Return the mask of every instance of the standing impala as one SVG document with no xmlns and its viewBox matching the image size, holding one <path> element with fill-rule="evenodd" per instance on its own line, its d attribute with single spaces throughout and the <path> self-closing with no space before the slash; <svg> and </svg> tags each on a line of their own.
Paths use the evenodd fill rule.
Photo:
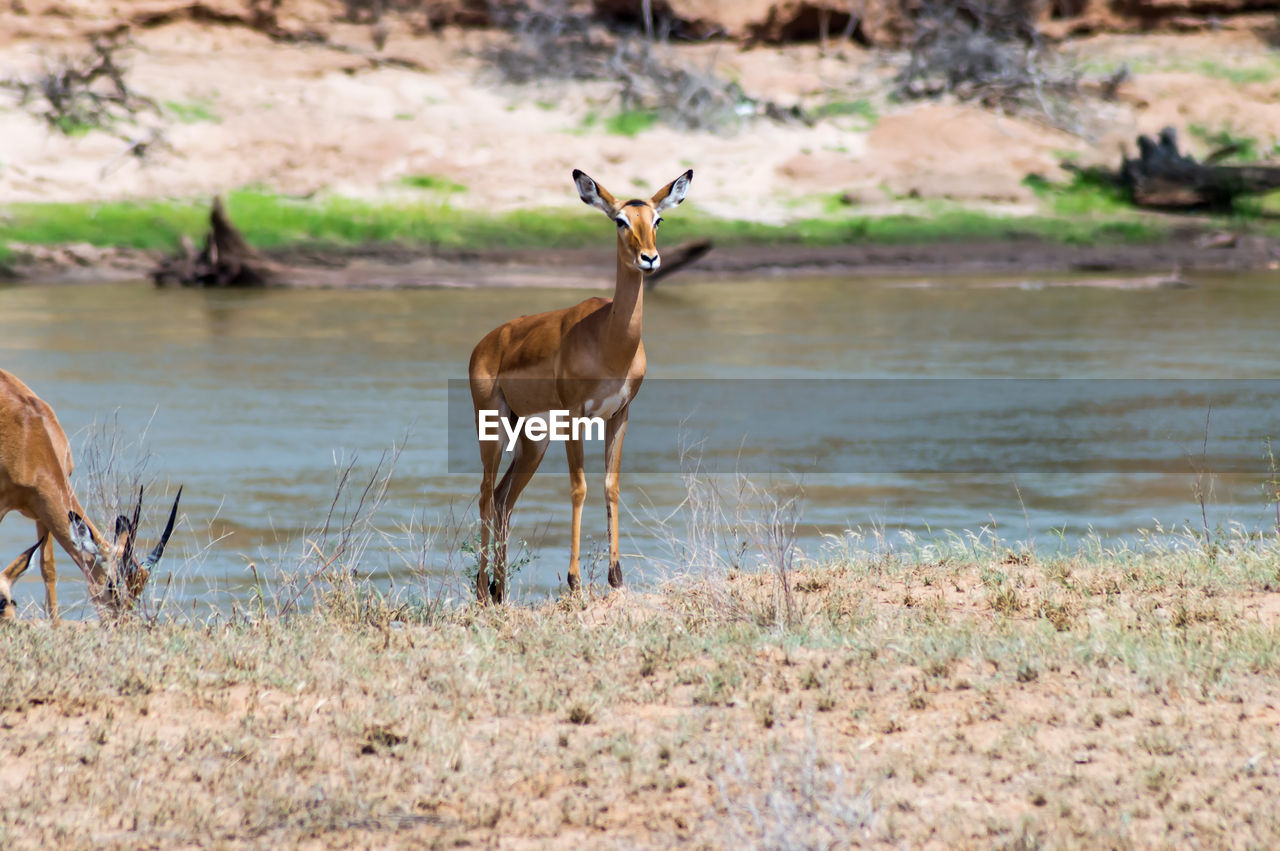
<svg viewBox="0 0 1280 851">
<path fill-rule="evenodd" d="M 132 518 L 122 515 L 116 518 L 114 544 L 108 544 L 92 523 L 84 518 L 84 512 L 68 480 L 74 468 L 69 443 L 51 407 L 12 374 L 0 369 L 0 519 L 13 510 L 35 521 L 41 550 L 41 572 L 45 587 L 47 612 L 52 620 L 58 620 L 53 543 L 57 542 L 83 571 L 89 584 L 90 598 L 102 615 L 115 616 L 129 607 L 144 587 L 151 571 L 159 561 L 173 528 L 181 492 L 180 488 L 159 543 L 141 563 L 133 555 L 142 498 L 141 489 Z M 11 584 L 29 563 L 34 547 L 3 571 L 3 599 L 5 614 L 12 618 Z"/>
<path fill-rule="evenodd" d="M 663 212 L 683 202 L 692 178 L 692 169 L 658 191 L 651 199 L 620 202 L 585 173 L 575 169 L 572 176 L 583 202 L 602 211 L 617 227 L 617 275 L 613 300 L 595 297 L 569 308 L 516 318 L 494 329 L 475 346 L 469 365 L 470 388 L 479 432 L 482 411 L 494 411 L 503 419 L 544 415 L 551 411 L 567 411 L 573 417 L 596 416 L 604 419 L 606 517 L 609 537 L 609 584 L 621 587 L 617 510 L 622 443 L 626 430 L 629 406 L 645 376 L 646 362 L 642 338 L 643 276 L 660 268 L 655 236 Z M 483 471 L 480 494 L 481 534 L 477 591 L 479 602 L 502 601 L 506 590 L 506 545 L 513 506 L 541 462 L 549 442 L 520 433 L 509 468 L 494 487 L 502 454 L 501 442 L 479 440 Z M 580 588 L 579 547 L 582 509 L 587 490 L 582 443 L 576 433 L 565 442 L 572 496 L 571 547 L 568 582 L 571 592 Z M 489 582 L 486 568 L 492 555 L 493 581 Z"/>
</svg>

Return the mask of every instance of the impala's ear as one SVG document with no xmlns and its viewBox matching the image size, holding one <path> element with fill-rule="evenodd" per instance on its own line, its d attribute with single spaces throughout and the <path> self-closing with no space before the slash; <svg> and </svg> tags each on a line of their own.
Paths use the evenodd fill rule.
<svg viewBox="0 0 1280 851">
<path fill-rule="evenodd" d="M 3 577 L 10 585 L 20 577 L 28 568 L 35 552 L 42 547 L 48 536 L 47 532 L 35 545 L 25 551 L 7 567 L 2 572 Z"/>
<path fill-rule="evenodd" d="M 82 517 L 73 511 L 69 511 L 70 533 L 73 544 L 85 555 L 95 558 L 101 558 L 101 553 L 87 524 Z"/>
<path fill-rule="evenodd" d="M 616 200 L 610 193 L 582 171 L 575 169 L 573 173 L 573 177 L 581 199 L 585 203 L 602 211 L 612 220 L 619 209 Z"/>
<path fill-rule="evenodd" d="M 660 190 L 652 197 L 651 202 L 659 213 L 676 206 L 683 202 L 690 186 L 693 175 L 692 168 Z"/>
</svg>

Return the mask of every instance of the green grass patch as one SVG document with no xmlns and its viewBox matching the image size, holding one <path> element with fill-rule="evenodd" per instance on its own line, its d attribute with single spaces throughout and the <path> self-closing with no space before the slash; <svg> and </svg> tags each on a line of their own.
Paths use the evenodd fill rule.
<svg viewBox="0 0 1280 851">
<path fill-rule="evenodd" d="M 1135 210 L 1123 189 L 1105 176 L 1089 171 L 1076 171 L 1067 183 L 1054 183 L 1039 175 L 1028 175 L 1023 181 L 1039 198 L 1047 202 L 1055 213 L 1064 216 L 1076 216 L 1131 213 Z"/>
<path fill-rule="evenodd" d="M 205 98 L 201 98 L 190 101 L 165 101 L 163 105 L 164 111 L 175 120 L 183 124 L 210 123 L 220 123 L 222 118 L 213 111 L 213 102 Z"/>
<path fill-rule="evenodd" d="M 1236 150 L 1221 162 L 1254 162 L 1272 157 L 1280 156 L 1280 141 L 1274 139 L 1268 144 L 1255 138 L 1237 134 L 1229 128 L 1212 129 L 1205 125 L 1196 123 L 1190 125 L 1188 129 L 1191 134 L 1210 148 L 1209 153 L 1233 146 Z"/>
<path fill-rule="evenodd" d="M 1204 60 L 1194 65 L 1191 69 L 1205 76 L 1226 80 L 1237 85 L 1268 82 L 1280 76 L 1280 61 L 1269 61 L 1262 64 L 1242 66 L 1228 65 L 1210 60 Z"/>
<path fill-rule="evenodd" d="M 83 122 L 67 116 L 60 116 L 53 120 L 53 125 L 56 130 L 66 136 L 76 138 L 85 136 L 92 131 L 98 128 L 93 125 Z"/>
<path fill-rule="evenodd" d="M 444 177 L 427 174 L 420 175 L 410 175 L 402 177 L 399 182 L 403 186 L 420 190 L 451 193 L 466 192 L 468 187 Z"/>
<path fill-rule="evenodd" d="M 1088 75 L 1105 76 L 1112 74 L 1122 66 L 1127 67 L 1131 74 L 1166 73 L 1174 72 L 1193 73 L 1209 78 L 1225 80 L 1235 85 L 1243 85 L 1269 82 L 1280 77 L 1280 57 L 1266 56 L 1247 63 L 1229 64 L 1209 59 L 1197 60 L 1186 58 L 1093 59 L 1080 63 L 1079 70 Z"/>
<path fill-rule="evenodd" d="M 899 214 L 884 216 L 855 216 L 810 218 L 783 225 L 713 219 L 693 211 L 687 215 L 682 207 L 681 217 L 670 216 L 664 226 L 666 238 L 673 241 L 697 238 L 711 238 L 723 244 L 766 244 L 827 245 L 866 243 L 877 244 L 907 244 L 932 242 L 997 241 L 1033 238 L 1070 244 L 1154 242 L 1168 235 L 1166 227 L 1156 222 L 1139 219 L 1071 218 L 1047 216 L 1009 217 L 956 208 L 939 208 L 920 214 Z"/>
<path fill-rule="evenodd" d="M 519 210 L 496 215 L 454 208 L 446 203 L 395 204 L 340 198 L 300 200 L 258 191 L 238 191 L 227 196 L 228 213 L 251 244 L 261 248 L 301 245 L 397 244 L 449 248 L 556 248 L 598 243 L 612 230 L 599 214 L 584 210 Z M 1155 241 L 1167 235 L 1164 225 L 1139 217 L 1080 216 L 1006 217 L 975 211 L 940 206 L 915 215 L 867 216 L 832 214 L 779 225 L 715 218 L 687 204 L 663 227 L 666 244 L 706 237 L 726 246 L 747 244 L 826 245 L 853 243 L 909 244 L 925 242 L 1035 238 L 1072 244 Z M 11 204 L 0 219 L 0 246 L 11 243 L 58 244 L 77 242 L 152 250 L 171 250 L 183 234 L 198 239 L 207 229 L 208 205 L 202 201 Z"/>
<path fill-rule="evenodd" d="M 606 131 L 612 134 L 633 137 L 653 127 L 658 121 L 657 111 L 644 109 L 633 109 L 623 111 L 605 119 L 603 126 Z"/>
<path fill-rule="evenodd" d="M 878 118 L 878 113 L 870 101 L 864 97 L 854 100 L 836 100 L 821 105 L 812 111 L 812 116 L 816 119 L 823 119 L 849 117 L 860 119 L 862 124 L 868 129 L 873 126 Z"/>
<path fill-rule="evenodd" d="M 9 205 L 6 209 L 7 216 L 0 220 L 0 243 L 56 244 L 86 242 L 102 246 L 116 246 L 146 249 L 170 249 L 182 234 L 194 236 L 207 226 L 207 207 L 191 203 L 155 202 L 115 202 L 98 204 L 74 203 L 30 203 Z"/>
<path fill-rule="evenodd" d="M 1265 194 L 1242 196 L 1238 196 L 1233 200 L 1232 217 L 1236 225 L 1264 225 L 1263 229 L 1273 233 L 1278 232 L 1275 223 L 1280 217 L 1280 189 Z M 1265 227 L 1269 223 L 1271 227 Z"/>
<path fill-rule="evenodd" d="M 262 192 L 240 191 L 227 196 L 228 213 L 251 244 L 263 248 L 304 244 L 346 245 L 392 243 L 453 247 L 497 246 L 523 247 L 575 245 L 598 234 L 598 214 L 533 211 L 520 211 L 494 216 L 459 210 L 438 203 L 392 204 L 340 198 L 301 200 Z M 171 249 L 182 235 L 198 237 L 207 229 L 208 205 L 203 201 L 11 204 L 0 222 L 0 243 L 55 244 L 78 242 L 145 249 Z"/>
</svg>

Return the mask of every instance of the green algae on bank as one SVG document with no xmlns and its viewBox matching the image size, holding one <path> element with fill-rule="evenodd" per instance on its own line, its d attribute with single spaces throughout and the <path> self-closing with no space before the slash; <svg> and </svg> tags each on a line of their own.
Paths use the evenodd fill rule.
<svg viewBox="0 0 1280 851">
<path fill-rule="evenodd" d="M 593 243 L 599 235 L 596 217 L 585 211 L 530 209 L 488 214 L 440 203 L 371 201 L 338 197 L 301 199 L 254 191 L 235 191 L 228 196 L 228 213 L 249 242 L 259 248 L 317 245 L 347 246 L 389 244 L 447 249 L 564 248 Z M 1065 244 L 1148 243 L 1168 237 L 1168 226 L 1153 218 L 1119 214 L 1074 216 L 1004 216 L 982 211 L 933 205 L 919 213 L 876 215 L 840 213 L 776 224 L 717 218 L 693 209 L 690 215 L 669 224 L 669 240 L 708 238 L 727 245 L 837 245 L 855 242 L 891 244 L 981 240 L 996 241 L 1032 238 Z M 207 203 L 203 200 L 155 200 L 94 203 L 27 203 L 8 205 L 0 216 L 0 244 L 53 245 L 75 243 L 148 250 L 171 250 L 182 236 L 199 237 L 207 227 Z"/>
</svg>

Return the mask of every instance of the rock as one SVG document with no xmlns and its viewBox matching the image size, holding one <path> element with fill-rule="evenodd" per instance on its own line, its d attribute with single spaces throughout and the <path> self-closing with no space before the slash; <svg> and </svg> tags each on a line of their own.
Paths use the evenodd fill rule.
<svg viewBox="0 0 1280 851">
<path fill-rule="evenodd" d="M 1101 32 L 1126 32 L 1161 30 L 1183 31 L 1217 28 L 1225 18 L 1280 11 L 1280 0 L 1055 0 L 1049 4 L 1046 17 L 1041 24 L 1041 31 L 1052 39 Z"/>
<path fill-rule="evenodd" d="M 425 0 L 421 7 L 429 28 L 436 29 L 445 26 L 451 26 L 471 28 L 484 28 L 498 26 L 507 12 L 517 11 L 523 5 L 517 0 Z"/>
<path fill-rule="evenodd" d="M 655 33 L 678 39 L 698 40 L 729 36 L 731 32 L 726 20 L 735 16 L 727 4 L 693 0 L 677 0 L 673 3 L 668 0 L 652 0 L 651 9 L 652 22 Z M 592 0 L 592 10 L 596 17 L 606 24 L 641 28 L 645 26 L 643 4 L 638 0 Z"/>
<path fill-rule="evenodd" d="M 466 27 L 489 27 L 495 24 L 493 12 L 493 5 L 485 0 L 431 0 L 425 4 L 425 13 L 431 27 L 436 28 L 447 25 Z"/>
<path fill-rule="evenodd" d="M 865 44 L 866 38 L 861 29 L 861 20 L 854 20 L 851 4 L 838 2 L 811 2 L 807 0 L 788 0 L 772 6 L 764 20 L 749 26 L 749 39 L 750 43 L 781 44 L 790 42 L 840 39 L 847 32 L 852 37 L 859 37 Z"/>
<path fill-rule="evenodd" d="M 748 36 L 750 24 L 763 20 L 777 0 L 669 0 L 674 14 L 686 19 L 703 22 L 723 31 L 729 37 L 735 39 L 744 39 Z"/>
<path fill-rule="evenodd" d="M 772 44 L 800 41 L 818 41 L 825 34 L 828 39 L 838 39 L 846 32 L 855 40 L 865 45 L 888 47 L 900 46 L 911 26 L 910 17 L 914 4 L 913 0 L 855 0 L 851 2 L 799 0 L 772 4 L 766 17 L 748 26 L 750 41 Z"/>
</svg>

